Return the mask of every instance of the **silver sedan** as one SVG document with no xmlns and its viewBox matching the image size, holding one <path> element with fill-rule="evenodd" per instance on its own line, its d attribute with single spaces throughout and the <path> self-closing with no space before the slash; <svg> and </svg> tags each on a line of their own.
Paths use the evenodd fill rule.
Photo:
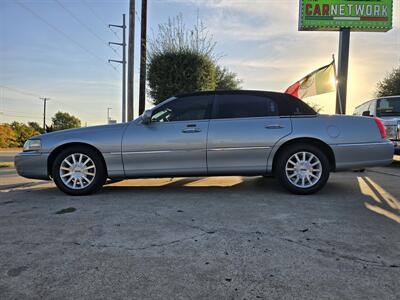
<svg viewBox="0 0 400 300">
<path fill-rule="evenodd" d="M 214 91 L 188 94 L 170 98 L 148 111 L 132 122 L 60 131 L 33 137 L 26 142 L 23 152 L 16 155 L 15 162 L 18 173 L 24 177 L 47 180 L 52 179 L 61 190 L 70 195 L 84 195 L 92 193 L 101 188 L 108 178 L 118 180 L 130 178 L 234 175 L 249 176 L 274 174 L 285 189 L 297 194 L 309 194 L 317 192 L 326 184 L 330 172 L 388 165 L 392 162 L 394 146 L 386 137 L 385 129 L 380 120 L 375 118 L 338 115 L 320 115 L 299 99 L 287 94 L 259 91 Z"/>
</svg>

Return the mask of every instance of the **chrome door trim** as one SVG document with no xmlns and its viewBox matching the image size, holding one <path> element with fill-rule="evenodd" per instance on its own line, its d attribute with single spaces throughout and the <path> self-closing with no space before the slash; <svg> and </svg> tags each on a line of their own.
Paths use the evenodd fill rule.
<svg viewBox="0 0 400 300">
<path fill-rule="evenodd" d="M 261 149 L 266 150 L 264 149 L 269 149 L 272 147 L 266 146 L 267 147 L 261 146 L 257 146 L 259 147 L 232 147 L 220 148 L 216 148 L 206 149 L 209 151 L 226 151 L 243 150 L 252 150 Z"/>
<path fill-rule="evenodd" d="M 332 146 L 343 147 L 363 146 L 370 146 L 379 145 L 390 144 L 393 142 L 389 141 L 384 141 L 380 142 L 376 142 L 360 143 L 355 143 L 337 144 L 331 144 Z"/>
<path fill-rule="evenodd" d="M 206 149 L 192 149 L 188 150 L 163 150 L 145 151 L 131 151 L 119 153 L 109 153 L 112 154 L 120 154 L 124 155 L 141 154 L 150 154 L 165 153 L 182 152 L 200 151 L 206 151 Z"/>
</svg>

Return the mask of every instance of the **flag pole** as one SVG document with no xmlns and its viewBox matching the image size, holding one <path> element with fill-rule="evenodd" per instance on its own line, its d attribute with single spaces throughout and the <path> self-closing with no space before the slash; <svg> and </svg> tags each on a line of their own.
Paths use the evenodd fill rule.
<svg viewBox="0 0 400 300">
<path fill-rule="evenodd" d="M 338 95 L 339 99 L 339 106 L 340 114 L 343 114 L 343 110 L 342 105 L 341 95 L 339 91 L 339 88 L 337 74 L 335 61 L 335 57 L 333 53 L 332 55 L 333 61 L 334 74 L 335 80 L 336 94 Z"/>
</svg>

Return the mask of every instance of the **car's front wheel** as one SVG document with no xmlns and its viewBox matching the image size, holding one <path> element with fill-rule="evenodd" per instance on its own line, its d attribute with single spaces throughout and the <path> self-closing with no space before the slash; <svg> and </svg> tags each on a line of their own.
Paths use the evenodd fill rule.
<svg viewBox="0 0 400 300">
<path fill-rule="evenodd" d="M 325 153 L 319 148 L 313 145 L 300 143 L 289 146 L 282 150 L 277 160 L 276 174 L 282 186 L 291 192 L 297 194 L 311 194 L 316 192 L 323 188 L 329 178 L 330 166 L 329 161 Z"/>
<path fill-rule="evenodd" d="M 77 196 L 90 194 L 96 191 L 102 187 L 106 180 L 106 170 L 102 158 L 95 150 L 80 146 L 66 148 L 58 154 L 53 164 L 52 171 L 52 176 L 54 181 L 58 188 L 67 194 Z"/>
</svg>

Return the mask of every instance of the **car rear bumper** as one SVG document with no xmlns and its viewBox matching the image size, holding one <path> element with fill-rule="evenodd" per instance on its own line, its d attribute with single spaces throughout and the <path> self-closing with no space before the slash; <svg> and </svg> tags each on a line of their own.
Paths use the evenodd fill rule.
<svg viewBox="0 0 400 300">
<path fill-rule="evenodd" d="M 49 179 L 48 171 L 47 166 L 48 153 L 28 152 L 20 152 L 15 157 L 15 164 L 16 170 L 19 175 L 27 178 L 47 180 Z"/>
<path fill-rule="evenodd" d="M 369 167 L 383 166 L 391 164 L 393 160 L 394 148 L 393 142 L 389 141 L 381 141 L 383 142 L 365 143 L 340 144 L 332 145 L 331 146 L 335 155 L 336 165 L 336 171 L 364 168 Z"/>
</svg>

